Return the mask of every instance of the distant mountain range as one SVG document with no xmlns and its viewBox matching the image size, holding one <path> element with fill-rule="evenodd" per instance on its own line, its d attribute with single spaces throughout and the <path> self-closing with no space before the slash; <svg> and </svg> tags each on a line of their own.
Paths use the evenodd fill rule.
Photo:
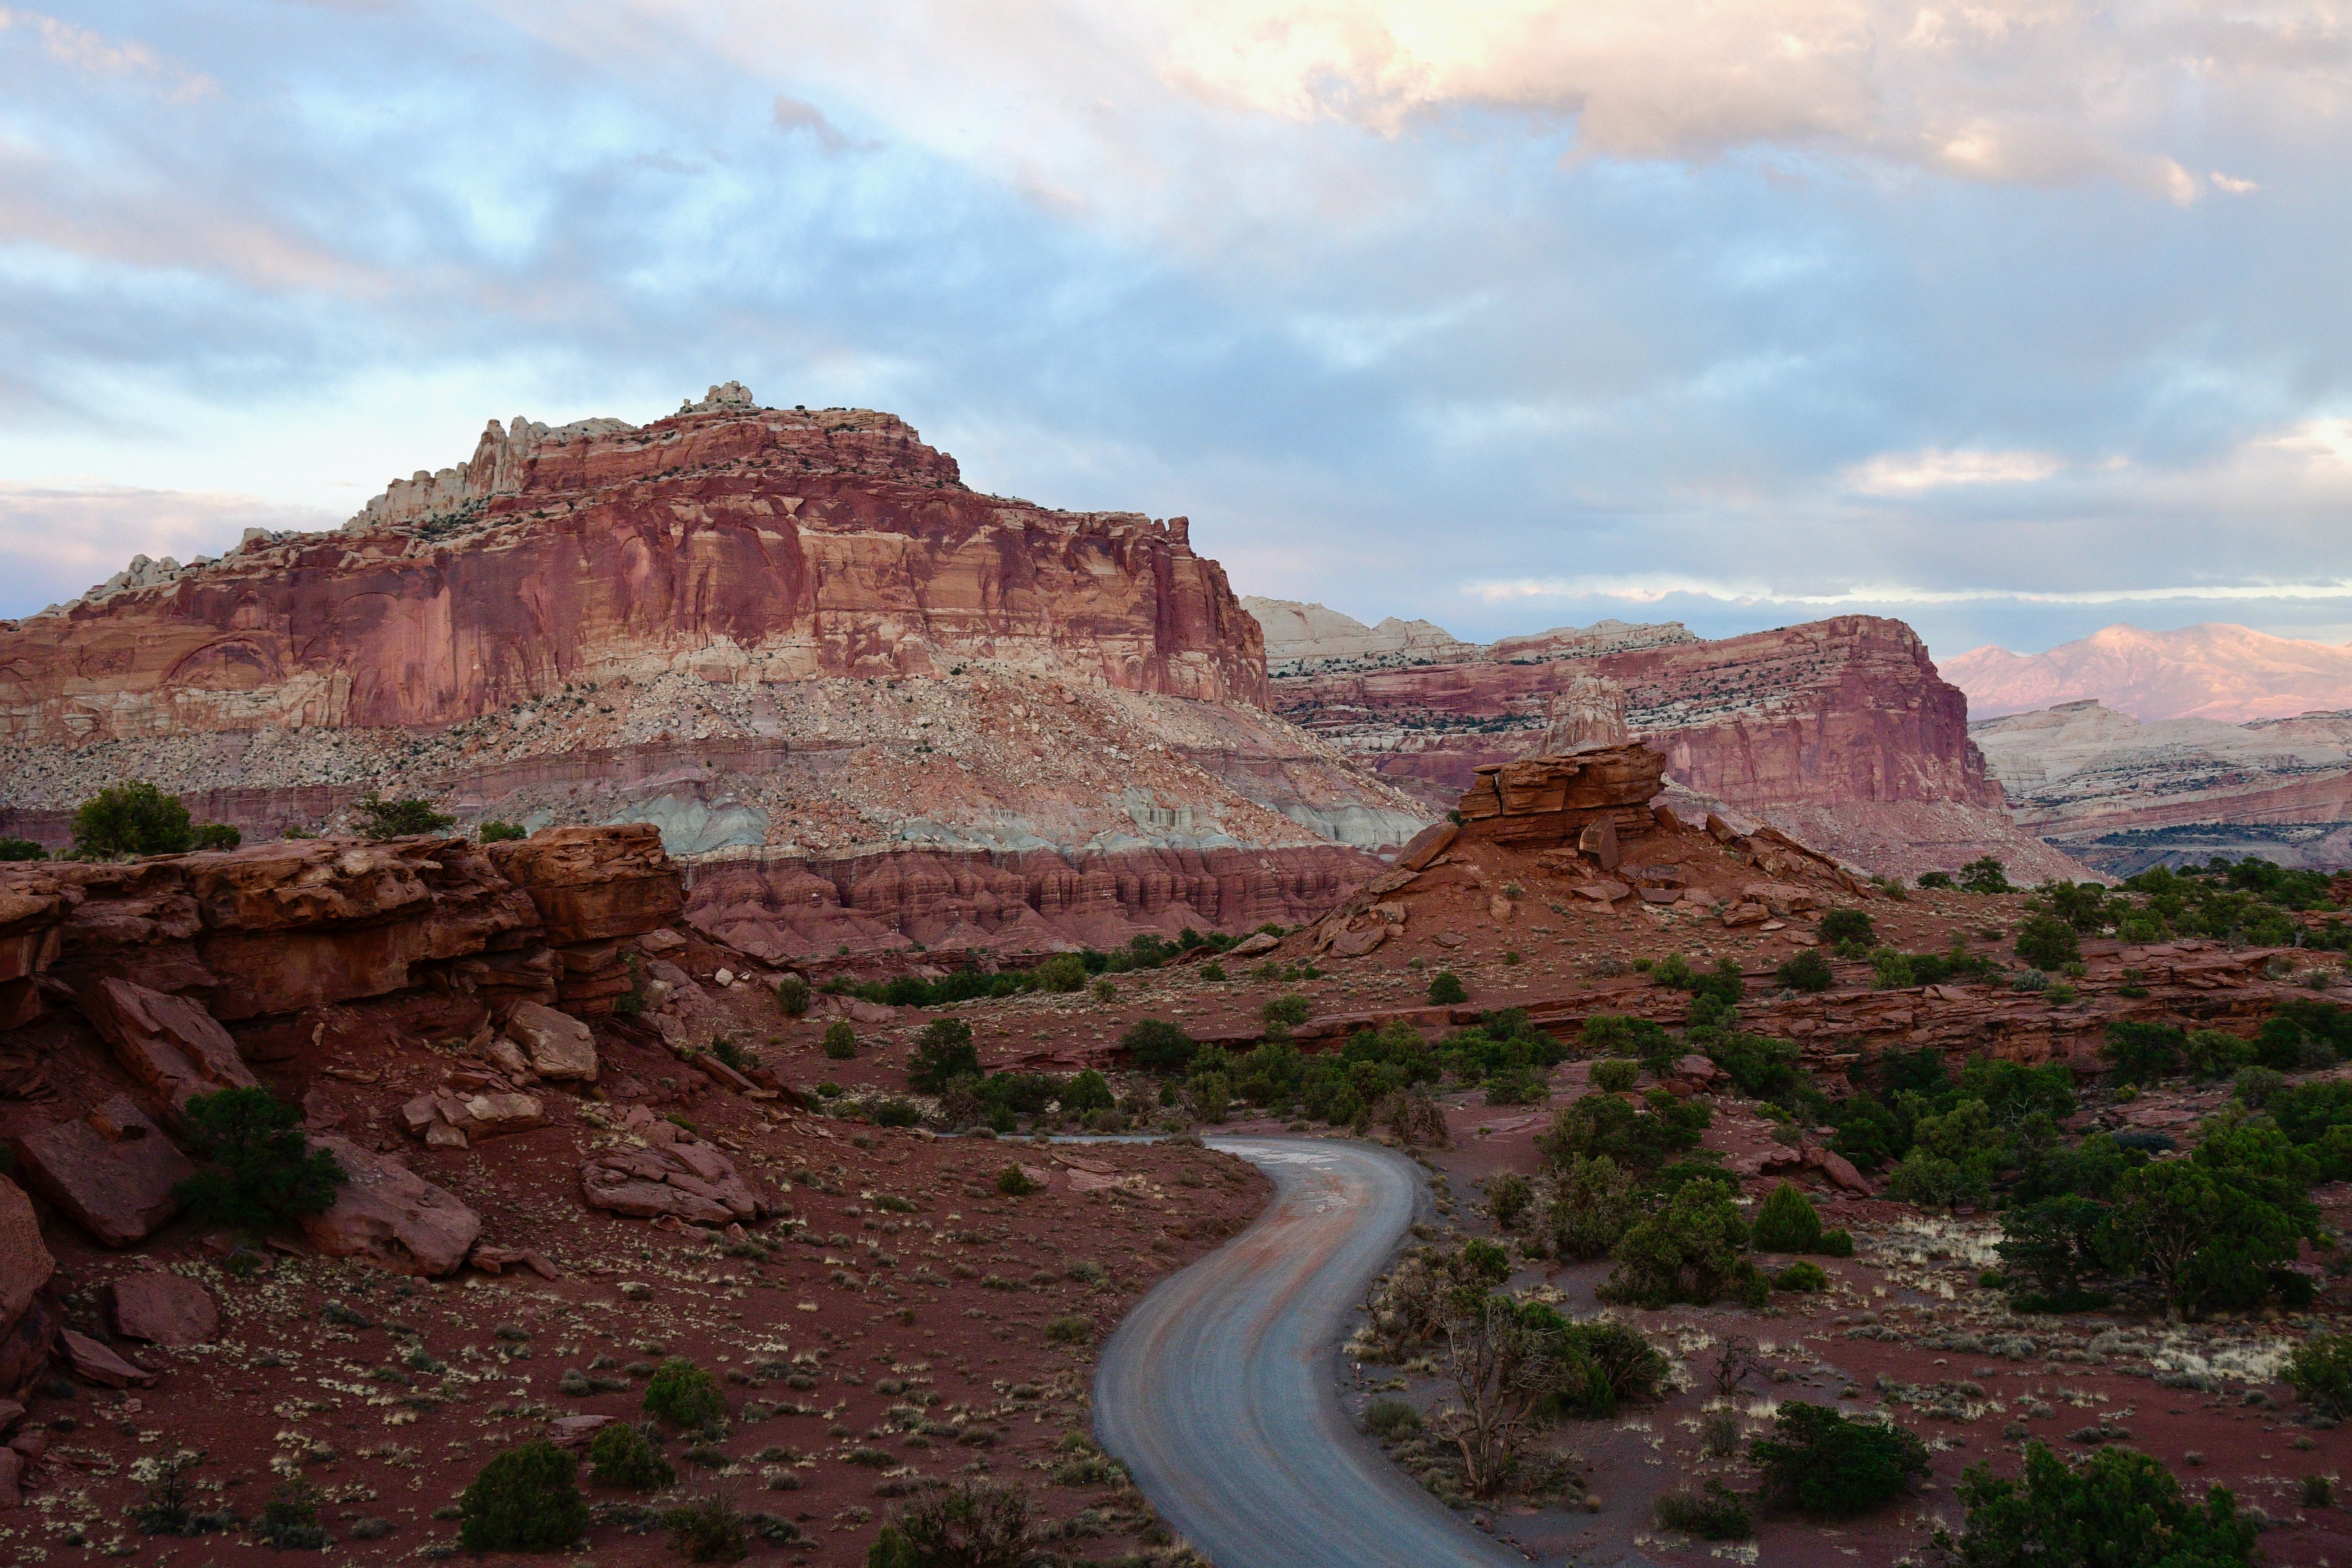
<svg viewBox="0 0 2352 1568">
<path fill-rule="evenodd" d="M 1940 675 L 1968 693 L 1972 721 L 2089 700 L 2147 722 L 2197 717 L 2232 724 L 2352 708 L 2352 646 L 2273 637 L 2241 626 L 2210 623 L 2155 633 L 2122 623 L 2038 655 L 2018 655 L 1989 645 L 1938 662 Z"/>
</svg>

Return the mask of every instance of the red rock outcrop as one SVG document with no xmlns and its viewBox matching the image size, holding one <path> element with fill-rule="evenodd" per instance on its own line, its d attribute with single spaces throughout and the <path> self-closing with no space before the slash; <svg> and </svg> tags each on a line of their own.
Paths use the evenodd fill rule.
<svg viewBox="0 0 2352 1568">
<path fill-rule="evenodd" d="M 1075 858 L 1046 851 L 956 854 L 919 852 L 823 859 L 725 859 L 695 867 L 685 919 L 720 942 L 773 962 L 882 946 L 1030 952 L 1076 945 L 1118 946 L 1139 931 L 1240 930 L 1272 921 L 1288 924 L 1313 918 L 1382 868 L 1373 858 L 1335 845 L 1311 849 L 1134 850 Z"/>
<path fill-rule="evenodd" d="M 1666 756 L 1666 774 L 1685 806 L 1736 808 L 1874 870 L 1905 877 L 1992 853 L 2032 878 L 2087 875 L 2084 868 L 2016 826 L 1969 734 L 1966 696 L 1938 675 L 1921 639 L 1901 621 L 1852 616 L 1716 641 L 1682 640 L 1565 658 L 1502 643 L 1446 662 L 1276 679 L 1276 710 L 1436 806 L 1469 786 L 1478 768 L 1511 760 L 1540 745 L 1558 704 L 1576 709 L 1577 682 L 1601 676 L 1622 684 L 1629 731 Z"/>
<path fill-rule="evenodd" d="M 0 737 L 57 744 L 194 731 L 451 724 L 583 683 L 689 667 L 716 681 L 941 674 L 961 657 L 1031 658 L 1131 690 L 1264 703 L 1263 639 L 1214 563 L 1192 552 L 1186 521 L 1121 513 L 1065 513 L 966 489 L 953 463 L 895 416 L 861 410 L 771 411 L 727 402 L 636 428 L 599 429 L 560 441 L 487 434 L 466 479 L 441 510 L 393 505 L 336 534 L 254 537 L 226 558 L 0 628 Z"/>
</svg>

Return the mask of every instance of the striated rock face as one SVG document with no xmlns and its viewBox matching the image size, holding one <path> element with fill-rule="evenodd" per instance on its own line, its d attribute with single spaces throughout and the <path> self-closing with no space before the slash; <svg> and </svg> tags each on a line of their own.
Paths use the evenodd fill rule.
<svg viewBox="0 0 2352 1568">
<path fill-rule="evenodd" d="M 1625 695 L 1622 684 L 1609 677 L 1579 673 L 1571 679 L 1566 689 L 1554 695 L 1549 703 L 1543 740 L 1532 755 L 1559 756 L 1590 746 L 1621 746 L 1630 739 L 1625 715 Z"/>
<path fill-rule="evenodd" d="M 2204 863 L 2210 856 L 2255 854 L 2284 863 L 2335 868 L 2352 856 L 2352 711 L 2312 713 L 2236 725 L 2195 717 L 2145 723 L 2092 700 L 1979 721 L 1969 729 L 2022 826 L 2051 837 L 2090 863 L 2122 875 L 2158 863 Z"/>
<path fill-rule="evenodd" d="M 1371 858 L 1329 847 L 1318 849 L 1131 850 L 1075 859 L 1046 851 L 1010 854 L 919 852 L 830 859 L 715 861 L 696 868 L 686 919 L 720 942 L 772 961 L 920 942 L 932 949 L 1031 952 L 1064 947 L 1123 945 L 1139 930 L 1173 935 L 1183 928 L 1238 930 L 1273 921 L 1287 924 L 1312 918 L 1381 868 Z"/>
<path fill-rule="evenodd" d="M 429 986 L 481 996 L 502 1016 L 523 996 L 556 997 L 556 972 L 537 900 L 543 899 L 572 931 L 591 922 L 614 936 L 656 929 L 680 905 L 680 876 L 643 827 L 554 831 L 504 847 L 506 871 L 467 840 L 430 837 L 383 841 L 306 840 L 122 863 L 0 866 L 0 904 L 39 905 L 58 919 L 44 944 L 46 973 L 70 986 L 133 1074 L 165 1100 L 250 1079 L 217 1025 Z"/>
<path fill-rule="evenodd" d="M 1240 603 L 1264 631 L 1265 658 L 1270 675 L 1297 674 L 1337 666 L 1385 666 L 1457 657 L 1474 651 L 1475 645 L 1464 643 L 1430 621 L 1386 618 L 1372 627 L 1319 604 L 1245 596 Z"/>
<path fill-rule="evenodd" d="M 484 440 L 462 474 L 398 485 L 340 534 L 253 538 L 224 560 L 0 628 L 0 737 L 50 743 L 288 725 L 346 727 L 446 725 L 575 686 L 685 667 L 718 682 L 938 674 L 962 658 L 1031 658 L 1130 690 L 1264 703 L 1263 642 L 1215 565 L 1191 552 L 1186 521 L 1121 513 L 1064 513 L 965 489 L 953 464 L 895 416 L 856 409 L 812 413 L 761 409 L 720 402 L 638 428 L 575 426 L 538 434 L 522 422 Z"/>
<path fill-rule="evenodd" d="M 1436 806 L 1468 788 L 1480 767 L 1509 761 L 1533 748 L 1558 750 L 1544 737 L 1591 723 L 1579 710 L 1598 707 L 1597 679 L 1622 686 L 1626 731 L 1663 753 L 1675 800 L 1696 810 L 1737 808 L 1877 871 L 1907 876 L 1991 853 L 2039 875 L 2084 875 L 2083 868 L 2017 827 L 1969 736 L 1966 697 L 1940 677 L 1917 636 L 1900 621 L 1851 616 L 1716 641 L 1680 638 L 1626 647 L 1633 634 L 1669 628 L 1621 628 L 1620 647 L 1596 651 L 1589 634 L 1509 640 L 1466 658 L 1389 669 L 1339 671 L 1276 680 L 1277 710 Z"/>
<path fill-rule="evenodd" d="M 732 383 L 654 424 L 493 425 L 467 463 L 395 482 L 335 534 L 252 534 L 223 561 L 148 563 L 58 611 L 0 627 L 0 832 L 61 847 L 75 805 L 121 777 L 152 780 L 247 839 L 349 833 L 351 803 L 370 792 L 431 795 L 469 823 L 652 825 L 671 857 L 835 858 L 869 852 L 1120 854 L 1394 847 L 1421 828 L 1430 809 L 1268 712 L 1263 637 L 1214 563 L 1192 552 L 1185 520 L 1058 511 L 965 489 L 953 461 L 885 413 L 768 409 Z M 371 965 L 386 974 L 439 955 L 394 920 Z M 542 903 L 551 942 L 596 939 L 570 916 Z M 0 1010 L 21 1003 L 3 972 Z"/>
<path fill-rule="evenodd" d="M 1664 759 L 1648 746 L 1637 742 L 1590 750 L 1576 755 L 1543 755 L 1483 767 L 1457 804 L 1464 836 L 1531 849 L 1579 843 L 1589 828 L 1605 831 L 1612 858 L 1617 839 L 1646 834 L 1654 824 L 1648 803 L 1661 792 Z"/>
</svg>

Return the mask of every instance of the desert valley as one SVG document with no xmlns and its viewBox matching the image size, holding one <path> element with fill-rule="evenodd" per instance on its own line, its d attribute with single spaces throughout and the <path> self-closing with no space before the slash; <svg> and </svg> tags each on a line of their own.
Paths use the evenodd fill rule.
<svg viewBox="0 0 2352 1568">
<path fill-rule="evenodd" d="M 2063 1457 L 2087 1484 L 2221 1483 L 2170 1525 L 2309 1564 L 2352 1549 L 2335 1506 L 2346 1305 L 2347 879 L 2117 849 L 2185 823 L 2342 824 L 2344 716 L 2136 722 L 2090 699 L 1981 721 L 1904 623 L 1857 615 L 1719 639 L 1620 621 L 1473 646 L 1423 622 L 1366 626 L 1314 604 L 1238 598 L 1177 517 L 1061 512 L 965 489 L 954 461 L 888 414 L 765 406 L 733 383 L 652 424 L 492 425 L 468 462 L 394 483 L 337 532 L 254 532 L 219 559 L 140 561 L 78 599 L 0 626 L 0 1003 L 2 1541 L 20 1563 L 321 1546 L 362 1561 L 573 1544 L 609 1561 L 773 1554 L 797 1564 L 1364 1560 L 1402 1542 L 1437 1561 L 1686 1562 L 1928 1561 L 1992 1530 L 1988 1477 Z M 1228 1294 L 1320 1251 L 1336 1211 L 1356 1226 L 1287 1316 L 1207 1329 Z M 1307 1493 L 1263 1481 L 1313 1450 L 1345 1472 Z"/>
</svg>

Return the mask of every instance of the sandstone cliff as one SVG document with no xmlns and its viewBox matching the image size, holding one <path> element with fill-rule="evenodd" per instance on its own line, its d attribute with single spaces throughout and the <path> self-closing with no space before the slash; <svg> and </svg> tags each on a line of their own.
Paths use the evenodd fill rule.
<svg viewBox="0 0 2352 1568">
<path fill-rule="evenodd" d="M 1666 628 L 1616 627 L 1606 651 L 1581 653 L 1604 628 L 1499 643 L 1469 658 L 1388 669 L 1336 670 L 1275 680 L 1276 710 L 1433 804 L 1450 803 L 1484 765 L 1508 761 L 1541 744 L 1556 705 L 1573 707 L 1578 681 L 1601 676 L 1622 685 L 1628 731 L 1665 755 L 1667 775 L 1686 805 L 1734 807 L 1875 870 L 1906 877 L 1993 852 L 2022 875 L 2080 875 L 2083 868 L 2015 827 L 1968 735 L 1966 696 L 1940 677 L 1918 637 L 1900 621 L 1850 616 L 1714 641 L 1667 638 Z"/>
<path fill-rule="evenodd" d="M 1262 638 L 1214 563 L 1192 552 L 1184 519 L 1056 511 L 968 489 L 950 459 L 892 416 L 859 410 L 767 410 L 732 384 L 654 424 L 492 425 L 467 464 L 396 481 L 335 534 L 251 536 L 224 561 L 141 565 L 71 605 L 0 629 L 0 830 L 61 846 L 72 805 L 112 778 L 148 777 L 253 838 L 343 828 L 350 802 L 372 791 L 433 794 L 467 820 L 653 822 L 674 854 L 823 859 L 889 851 L 1142 858 L 1122 886 L 1148 874 L 1152 855 L 1276 850 L 1324 853 L 1341 881 L 1370 874 L 1359 850 L 1403 842 L 1433 814 L 1268 711 Z"/>
</svg>

